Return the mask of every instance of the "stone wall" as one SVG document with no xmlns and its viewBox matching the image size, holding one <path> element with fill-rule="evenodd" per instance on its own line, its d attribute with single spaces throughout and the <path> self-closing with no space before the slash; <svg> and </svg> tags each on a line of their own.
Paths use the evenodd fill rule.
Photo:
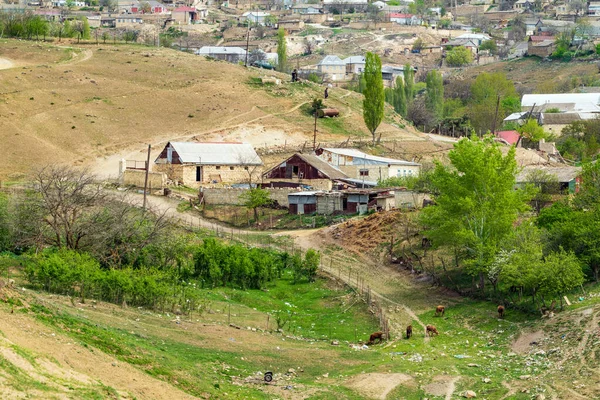
<svg viewBox="0 0 600 400">
<path fill-rule="evenodd" d="M 166 164 L 155 164 L 153 170 L 166 173 L 169 179 L 190 187 L 199 188 L 202 184 L 219 183 L 248 183 L 249 174 L 251 170 L 253 182 L 258 182 L 262 173 L 262 166 L 230 166 L 202 165 L 201 181 L 196 181 L 196 165 Z"/>
<path fill-rule="evenodd" d="M 432 200 L 428 194 L 409 191 L 401 191 L 397 190 L 395 193 L 395 208 L 414 208 L 421 209 L 423 205 L 423 200 Z"/>
<path fill-rule="evenodd" d="M 203 187 L 202 191 L 206 204 L 211 205 L 241 205 L 242 203 L 239 196 L 249 189 L 229 188 L 213 188 Z M 272 189 L 267 189 L 270 193 L 270 198 L 277 201 L 280 206 L 289 207 L 288 198 L 288 194 L 297 192 L 300 190 L 287 188 L 274 188 Z"/>
<path fill-rule="evenodd" d="M 134 186 L 143 188 L 145 180 L 145 171 L 128 169 L 123 172 L 122 179 L 122 184 L 125 186 Z M 148 176 L 148 186 L 151 191 L 164 188 L 166 184 L 167 178 L 166 174 L 159 172 L 150 172 Z"/>
</svg>

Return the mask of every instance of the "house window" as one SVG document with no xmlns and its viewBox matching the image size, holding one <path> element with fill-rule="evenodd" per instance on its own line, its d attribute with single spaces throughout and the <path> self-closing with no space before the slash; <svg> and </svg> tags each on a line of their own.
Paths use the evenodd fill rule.
<svg viewBox="0 0 600 400">
<path fill-rule="evenodd" d="M 234 170 L 234 167 L 232 166 L 230 166 L 230 170 Z"/>
<path fill-rule="evenodd" d="M 197 182 L 201 182 L 202 180 L 202 171 L 201 166 L 196 166 L 196 180 Z"/>
<path fill-rule="evenodd" d="M 367 169 L 360 169 L 359 172 L 360 176 L 369 176 L 369 170 Z"/>
<path fill-rule="evenodd" d="M 220 170 L 221 168 L 221 166 L 216 166 L 216 168 L 215 166 L 216 170 Z"/>
</svg>

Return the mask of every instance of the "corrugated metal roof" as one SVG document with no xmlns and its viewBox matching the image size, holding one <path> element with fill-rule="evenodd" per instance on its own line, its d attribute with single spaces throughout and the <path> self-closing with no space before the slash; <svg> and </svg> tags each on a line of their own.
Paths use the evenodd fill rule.
<svg viewBox="0 0 600 400">
<path fill-rule="evenodd" d="M 202 165 L 262 165 L 262 161 L 253 148 L 249 143 L 212 142 L 169 142 L 166 147 L 170 145 L 178 154 L 182 163 L 190 163 Z"/>
<path fill-rule="evenodd" d="M 341 60 L 338 56 L 334 55 L 329 55 L 325 57 L 316 65 L 345 65 L 344 61 Z"/>
<path fill-rule="evenodd" d="M 365 64 L 366 62 L 366 60 L 364 56 L 350 56 L 343 60 L 344 63 L 347 64 Z"/>
<path fill-rule="evenodd" d="M 210 46 L 202 46 L 195 54 L 200 55 L 207 56 L 213 54 L 232 54 L 245 55 L 246 53 L 245 49 L 238 47 L 232 47 Z"/>
<path fill-rule="evenodd" d="M 331 165 L 314 155 L 297 153 L 287 159 L 283 162 L 278 164 L 274 167 L 262 174 L 266 177 L 270 172 L 277 168 L 281 168 L 282 164 L 286 163 L 295 156 L 299 157 L 301 159 L 318 170 L 322 173 L 328 178 L 332 180 L 349 178 L 345 173 L 344 173 L 335 167 Z M 303 178 L 306 180 L 309 178 Z"/>
<path fill-rule="evenodd" d="M 303 160 L 317 169 L 324 174 L 330 179 L 342 179 L 349 177 L 344 173 L 338 169 L 331 165 L 314 155 L 302 154 L 296 154 Z"/>
<path fill-rule="evenodd" d="M 384 163 L 396 165 L 403 165 L 420 166 L 420 164 L 412 162 L 383 157 L 376 156 L 370 155 L 355 149 L 339 148 L 324 148 L 324 150 L 337 154 L 357 158 Z"/>
<path fill-rule="evenodd" d="M 598 109 L 597 105 L 600 104 L 600 93 L 563 93 L 559 94 L 524 94 L 521 103 L 521 107 L 532 107 L 534 104 L 539 107 L 547 103 L 557 104 L 574 103 L 573 110 L 576 111 L 588 111 L 591 109 Z"/>
<path fill-rule="evenodd" d="M 523 183 L 527 182 L 527 177 L 530 172 L 537 170 L 544 171 L 552 175 L 556 176 L 559 182 L 562 183 L 570 182 L 571 181 L 581 174 L 582 168 L 580 167 L 564 166 L 558 167 L 536 166 L 527 166 L 517 175 L 516 180 L 517 183 Z"/>
</svg>

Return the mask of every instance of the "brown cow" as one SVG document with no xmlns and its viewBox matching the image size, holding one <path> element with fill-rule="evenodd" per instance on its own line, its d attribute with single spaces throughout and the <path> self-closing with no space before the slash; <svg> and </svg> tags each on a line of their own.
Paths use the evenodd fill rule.
<svg viewBox="0 0 600 400">
<path fill-rule="evenodd" d="M 412 325 L 408 325 L 410 326 L 407 326 L 406 331 L 406 338 L 409 340 L 412 335 Z"/>
<path fill-rule="evenodd" d="M 499 314 L 499 318 L 503 318 L 504 316 L 505 311 L 505 307 L 501 305 L 500 304 L 497 308 L 498 314 Z"/>
<path fill-rule="evenodd" d="M 435 316 L 439 316 L 443 317 L 445 312 L 445 307 L 441 305 L 438 305 L 436 308 Z"/>
<path fill-rule="evenodd" d="M 374 344 L 375 340 L 379 339 L 379 343 L 381 343 L 383 339 L 384 333 L 382 332 L 375 332 L 370 335 L 370 338 L 368 342 L 367 341 L 367 345 L 371 345 Z"/>
<path fill-rule="evenodd" d="M 426 335 L 431 337 L 432 336 L 435 334 L 435 335 L 439 335 L 439 333 L 437 330 L 435 326 L 431 325 L 427 325 L 426 328 Z"/>
</svg>

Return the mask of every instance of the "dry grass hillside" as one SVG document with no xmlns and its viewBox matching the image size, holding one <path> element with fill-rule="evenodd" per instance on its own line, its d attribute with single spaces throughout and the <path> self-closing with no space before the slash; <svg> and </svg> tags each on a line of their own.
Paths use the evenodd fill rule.
<svg viewBox="0 0 600 400">
<path fill-rule="evenodd" d="M 172 50 L 126 45 L 102 44 L 82 47 L 8 40 L 0 41 L 0 57 L 4 69 L 0 69 L 0 134 L 5 152 L 0 164 L 0 180 L 16 180 L 33 166 L 51 162 L 63 162 L 79 165 L 95 162 L 95 171 L 107 174 L 117 173 L 117 161 L 121 158 L 143 158 L 146 145 L 151 142 L 157 151 L 167 140 L 244 140 L 260 147 L 312 141 L 313 120 L 302 108 L 315 97 L 322 96 L 322 87 L 311 83 L 291 84 L 287 75 L 215 61 Z M 319 122 L 319 141 L 343 140 L 349 136 L 368 138 L 368 132 L 362 121 L 361 95 L 333 87 L 326 105 L 341 109 L 341 118 Z M 412 141 L 425 141 L 424 136 L 406 128 L 398 117 L 387 117 L 380 127 L 383 137 Z M 278 86 L 262 85 L 255 79 L 266 74 L 277 76 L 284 82 Z"/>
</svg>

